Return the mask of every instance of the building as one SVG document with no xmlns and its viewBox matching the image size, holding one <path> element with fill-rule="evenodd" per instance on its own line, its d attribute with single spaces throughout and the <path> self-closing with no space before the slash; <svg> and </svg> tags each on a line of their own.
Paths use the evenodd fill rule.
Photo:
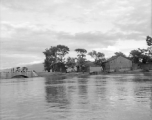
<svg viewBox="0 0 152 120">
<path fill-rule="evenodd" d="M 90 71 L 88 72 L 91 74 L 95 74 L 93 73 L 97 74 L 101 73 L 103 70 L 104 69 L 100 66 L 101 67 L 90 67 Z"/>
<path fill-rule="evenodd" d="M 86 61 L 85 65 L 86 67 L 86 71 L 91 73 L 94 72 L 100 73 L 104 70 L 103 69 L 100 65 L 96 65 L 95 63 L 90 61 Z"/>
<path fill-rule="evenodd" d="M 132 66 L 132 61 L 127 58 L 123 56 L 119 55 L 120 56 L 116 56 L 112 57 L 105 62 L 105 66 L 104 71 L 109 72 L 114 72 L 123 71 L 127 71 L 131 70 Z"/>
</svg>

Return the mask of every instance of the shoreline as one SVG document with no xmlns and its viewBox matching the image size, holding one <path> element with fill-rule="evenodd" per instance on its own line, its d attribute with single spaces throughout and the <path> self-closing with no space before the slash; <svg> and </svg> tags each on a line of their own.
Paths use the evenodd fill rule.
<svg viewBox="0 0 152 120">
<path fill-rule="evenodd" d="M 88 72 L 83 72 L 85 73 L 81 72 L 73 72 L 67 73 L 63 72 L 65 73 L 59 72 L 36 72 L 37 76 L 34 77 L 45 77 L 60 78 L 72 78 L 76 77 L 81 78 L 85 78 L 91 76 L 100 75 L 104 75 L 102 76 L 106 75 L 110 75 L 108 76 L 113 75 L 130 75 L 128 74 L 133 75 L 141 75 L 141 74 L 143 75 L 152 76 L 152 70 L 151 70 L 148 72 L 143 71 L 139 71 L 135 70 L 137 71 L 133 71 L 119 72 L 108 72 L 110 73 L 106 72 L 101 72 L 97 74 L 91 74 Z M 0 77 L 2 79 L 10 79 L 8 78 L 3 78 L 1 75 Z"/>
<path fill-rule="evenodd" d="M 69 78 L 74 77 L 85 77 L 91 75 L 87 72 L 84 73 L 80 72 L 74 72 L 68 73 L 56 72 L 50 73 L 52 72 L 37 72 L 38 77 L 71 77 Z"/>
<path fill-rule="evenodd" d="M 94 75 L 96 74 L 91 74 L 88 72 L 83 72 L 85 73 L 79 72 L 73 72 L 69 73 L 55 72 L 37 72 L 38 77 L 52 77 L 50 76 L 55 77 L 71 77 L 69 78 L 74 77 L 85 77 Z M 139 71 L 129 71 L 125 72 L 112 72 L 108 73 L 102 72 L 96 75 L 118 75 L 121 74 L 119 75 L 128 74 L 135 74 L 133 75 L 140 74 L 151 75 L 152 77 L 152 71 L 147 72 Z"/>
</svg>

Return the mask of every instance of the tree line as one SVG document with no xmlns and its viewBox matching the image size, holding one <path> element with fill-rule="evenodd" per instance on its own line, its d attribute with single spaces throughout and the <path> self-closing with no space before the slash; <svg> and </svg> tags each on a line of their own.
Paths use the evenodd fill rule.
<svg viewBox="0 0 152 120">
<path fill-rule="evenodd" d="M 44 65 L 44 67 L 46 71 L 50 72 L 50 70 L 55 71 L 58 67 L 58 71 L 62 71 L 66 64 L 67 67 L 72 67 L 76 66 L 81 67 L 85 65 L 87 61 L 86 56 L 87 55 L 91 56 L 94 60 L 94 64 L 104 67 L 104 64 L 106 60 L 105 55 L 104 53 L 93 50 L 87 53 L 87 50 L 83 48 L 79 48 L 75 49 L 76 54 L 77 52 L 77 57 L 68 57 L 66 60 L 65 55 L 67 55 L 68 54 L 70 50 L 68 46 L 62 45 L 58 45 L 56 46 L 52 46 L 49 48 L 45 49 L 45 51 L 43 52 L 45 56 Z M 147 35 L 146 41 L 148 46 L 147 49 L 141 49 L 139 48 L 131 51 L 129 56 L 126 56 L 124 53 L 120 52 L 115 52 L 114 56 L 118 56 L 120 55 L 125 57 L 131 60 L 132 60 L 132 62 L 137 64 L 144 63 L 144 64 L 148 63 L 152 63 L 152 38 L 148 36 Z"/>
</svg>

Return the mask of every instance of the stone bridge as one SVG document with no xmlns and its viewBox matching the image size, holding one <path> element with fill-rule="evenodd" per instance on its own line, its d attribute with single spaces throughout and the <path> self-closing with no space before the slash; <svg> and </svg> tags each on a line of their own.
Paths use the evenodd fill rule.
<svg viewBox="0 0 152 120">
<path fill-rule="evenodd" d="M 0 75 L 1 80 L 2 79 L 6 79 L 17 78 L 22 77 L 26 78 L 37 77 L 38 76 L 35 72 L 31 71 L 27 71 L 29 72 L 1 72 Z"/>
</svg>

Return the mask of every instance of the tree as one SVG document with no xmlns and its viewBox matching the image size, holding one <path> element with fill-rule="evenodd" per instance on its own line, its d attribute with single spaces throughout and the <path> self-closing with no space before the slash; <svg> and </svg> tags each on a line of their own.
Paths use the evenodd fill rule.
<svg viewBox="0 0 152 120">
<path fill-rule="evenodd" d="M 135 63 L 139 63 L 141 59 L 141 52 L 138 50 L 132 50 L 130 53 L 129 57 L 130 57 L 134 64 Z"/>
<path fill-rule="evenodd" d="M 152 58 L 151 60 L 150 56 L 146 55 L 143 55 L 142 58 L 142 63 L 144 63 L 144 64 L 152 62 Z"/>
<path fill-rule="evenodd" d="M 69 50 L 70 49 L 66 46 L 62 45 L 57 45 L 57 49 L 58 61 L 62 63 L 63 63 L 63 60 L 65 59 L 63 59 L 66 54 L 68 54 Z"/>
<path fill-rule="evenodd" d="M 130 52 L 130 56 L 131 60 L 135 63 L 147 63 L 152 62 L 152 61 L 151 57 L 150 57 L 147 49 L 142 49 L 138 48 L 138 50 L 133 50 Z"/>
<path fill-rule="evenodd" d="M 86 56 L 87 50 L 79 48 L 74 50 L 79 54 L 76 56 L 83 58 Z"/>
<path fill-rule="evenodd" d="M 53 70 L 53 66 L 57 61 L 57 47 L 53 46 L 52 45 L 49 49 L 45 49 L 45 51 L 43 52 L 46 58 L 45 58 L 44 62 L 44 66 L 45 70 L 47 70 L 49 73 L 52 68 Z"/>
<path fill-rule="evenodd" d="M 90 55 L 93 59 L 94 57 L 95 62 L 94 60 L 95 64 L 96 64 L 101 66 L 104 61 L 105 63 L 106 58 L 105 60 L 105 56 L 104 53 L 98 52 L 94 50 L 93 51 L 88 53 L 88 55 Z"/>
<path fill-rule="evenodd" d="M 78 56 L 77 61 L 78 66 L 81 66 L 85 65 L 86 59 L 87 58 L 79 57 Z"/>
<path fill-rule="evenodd" d="M 55 66 L 61 67 L 61 65 L 56 65 L 54 64 L 61 63 L 63 64 L 64 60 L 63 62 L 64 58 L 64 57 L 67 53 L 68 55 L 69 49 L 67 46 L 62 45 L 58 45 L 56 46 L 52 46 L 48 49 L 44 49 L 46 50 L 43 52 L 45 56 L 44 65 L 45 71 L 46 69 L 49 73 L 52 68 L 52 71 L 55 71 Z M 62 72 L 62 69 L 61 70 Z"/>
<path fill-rule="evenodd" d="M 147 63 L 151 63 L 152 61 L 152 38 L 148 36 L 147 36 L 146 40 L 147 44 L 149 47 L 146 49 L 142 49 L 138 48 L 138 50 L 132 50 L 130 53 L 130 57 L 134 63 L 145 63 L 143 64 Z"/>
<path fill-rule="evenodd" d="M 57 47 L 53 46 L 52 45 L 49 49 L 45 49 L 45 51 L 43 52 L 45 56 L 47 59 L 50 58 L 55 58 L 56 62 L 57 60 Z"/>
<path fill-rule="evenodd" d="M 88 55 L 89 55 L 96 60 L 98 57 L 97 53 L 98 54 L 94 49 L 93 51 L 88 53 Z"/>
<path fill-rule="evenodd" d="M 68 67 L 72 67 L 72 68 L 76 65 L 75 58 L 69 57 L 68 56 L 66 64 Z"/>
<path fill-rule="evenodd" d="M 148 51 L 148 55 L 152 58 L 152 38 L 149 36 L 147 36 L 146 41 L 148 46 L 147 51 Z"/>
<path fill-rule="evenodd" d="M 44 61 L 44 69 L 49 72 L 50 72 L 51 68 L 53 72 L 54 70 L 54 64 L 56 63 L 56 59 L 52 57 L 46 57 Z"/>
<path fill-rule="evenodd" d="M 119 56 L 120 55 L 126 57 L 126 55 L 124 53 L 120 52 L 115 52 L 115 56 Z"/>
<path fill-rule="evenodd" d="M 152 58 L 152 46 L 148 47 L 147 49 L 149 53 L 148 52 L 149 56 L 151 56 Z"/>
<path fill-rule="evenodd" d="M 86 60 L 85 56 L 86 57 L 87 50 L 80 48 L 74 50 L 76 51 L 78 55 L 76 56 L 78 56 L 77 59 L 77 65 L 80 67 L 78 68 L 82 68 L 83 65 L 84 67 Z M 81 72 L 81 69 L 80 70 Z"/>
<path fill-rule="evenodd" d="M 152 62 L 152 59 L 150 54 L 150 50 L 148 48 L 146 49 L 139 49 L 141 48 L 137 49 L 141 52 L 142 63 L 145 63 L 143 64 L 148 63 Z"/>
<path fill-rule="evenodd" d="M 148 36 L 147 35 L 146 41 L 148 46 L 152 46 L 152 38 Z"/>
</svg>

